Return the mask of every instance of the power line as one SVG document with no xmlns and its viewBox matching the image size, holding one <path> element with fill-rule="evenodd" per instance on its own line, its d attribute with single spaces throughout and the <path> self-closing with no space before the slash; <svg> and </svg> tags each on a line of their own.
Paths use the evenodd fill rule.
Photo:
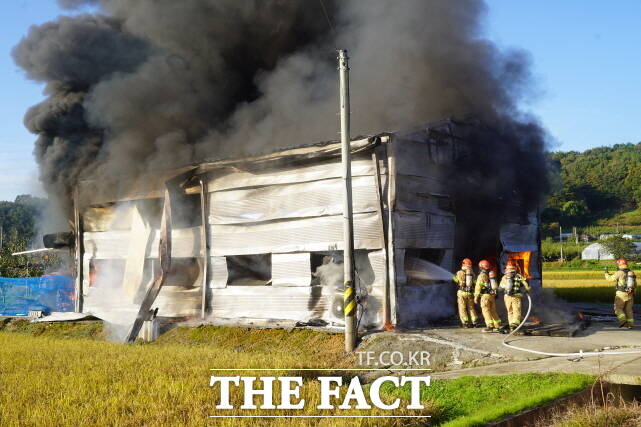
<svg viewBox="0 0 641 427">
<path fill-rule="evenodd" d="M 323 13 L 330 29 L 332 33 L 334 41 L 335 50 L 338 51 L 338 47 L 336 46 L 336 42 L 337 36 L 335 28 L 332 23 L 326 7 L 323 0 L 319 0 Z"/>
</svg>

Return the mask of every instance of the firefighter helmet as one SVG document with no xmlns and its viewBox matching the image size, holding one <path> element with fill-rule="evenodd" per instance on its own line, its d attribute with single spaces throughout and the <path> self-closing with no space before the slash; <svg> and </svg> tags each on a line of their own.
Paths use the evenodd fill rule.
<svg viewBox="0 0 641 427">
<path fill-rule="evenodd" d="M 514 263 L 512 261 L 508 261 L 505 268 L 505 271 L 516 271 L 516 267 Z"/>
<path fill-rule="evenodd" d="M 617 265 L 620 267 L 627 267 L 627 260 L 625 258 L 621 258 L 617 260 Z"/>
<path fill-rule="evenodd" d="M 467 258 L 466 258 L 462 260 L 462 265 L 465 266 L 470 266 L 471 268 L 472 264 L 473 264 L 471 259 Z"/>
<path fill-rule="evenodd" d="M 490 265 L 489 261 L 485 260 L 481 260 L 479 263 L 479 267 L 482 269 L 487 270 L 489 270 L 491 266 Z"/>
</svg>

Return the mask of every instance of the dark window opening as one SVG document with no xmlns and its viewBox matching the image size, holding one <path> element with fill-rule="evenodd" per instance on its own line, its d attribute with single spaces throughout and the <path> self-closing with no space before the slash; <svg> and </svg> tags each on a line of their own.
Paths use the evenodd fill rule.
<svg viewBox="0 0 641 427">
<path fill-rule="evenodd" d="M 445 279 L 445 275 L 440 265 L 442 263 L 445 253 L 445 249 L 417 248 L 405 249 L 404 266 L 405 273 L 408 285 L 427 285 L 439 283 Z"/>
<path fill-rule="evenodd" d="M 442 261 L 445 254 L 445 249 L 421 248 L 410 248 L 405 250 L 405 259 L 412 258 L 416 258 L 430 262 L 435 264 L 440 265 Z"/>
<path fill-rule="evenodd" d="M 226 256 L 227 263 L 228 275 L 227 286 L 265 286 L 271 284 L 272 276 L 272 265 L 271 254 L 260 254 L 256 255 Z"/>
<path fill-rule="evenodd" d="M 165 281 L 165 286 L 174 286 L 192 288 L 200 285 L 198 278 L 200 277 L 202 269 L 200 261 L 195 258 L 173 258 L 171 264 L 170 270 Z"/>
</svg>

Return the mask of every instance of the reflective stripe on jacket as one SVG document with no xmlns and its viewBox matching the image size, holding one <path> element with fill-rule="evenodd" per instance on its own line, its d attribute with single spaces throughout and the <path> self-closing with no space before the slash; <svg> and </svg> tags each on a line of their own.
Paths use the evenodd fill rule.
<svg viewBox="0 0 641 427">
<path fill-rule="evenodd" d="M 467 271 L 462 269 L 458 271 L 454 277 L 452 278 L 453 282 L 457 284 L 459 290 L 466 293 L 471 293 L 474 291 L 473 286 L 466 286 L 466 276 L 468 272 Z M 473 280 L 472 284 L 473 282 L 474 284 L 474 276 L 472 272 Z"/>
<path fill-rule="evenodd" d="M 474 294 L 477 295 L 486 294 L 490 294 L 492 290 L 491 287 L 488 272 L 482 269 L 476 280 L 476 284 Z"/>
</svg>

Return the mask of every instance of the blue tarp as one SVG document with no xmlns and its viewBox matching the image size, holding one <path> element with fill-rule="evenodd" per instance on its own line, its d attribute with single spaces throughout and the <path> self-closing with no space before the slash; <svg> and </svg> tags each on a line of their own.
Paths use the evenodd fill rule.
<svg viewBox="0 0 641 427">
<path fill-rule="evenodd" d="M 0 316 L 28 316 L 30 311 L 39 310 L 45 313 L 58 312 L 74 312 L 74 281 L 72 277 L 61 275 L 47 275 L 42 277 L 26 278 L 0 278 Z"/>
</svg>

